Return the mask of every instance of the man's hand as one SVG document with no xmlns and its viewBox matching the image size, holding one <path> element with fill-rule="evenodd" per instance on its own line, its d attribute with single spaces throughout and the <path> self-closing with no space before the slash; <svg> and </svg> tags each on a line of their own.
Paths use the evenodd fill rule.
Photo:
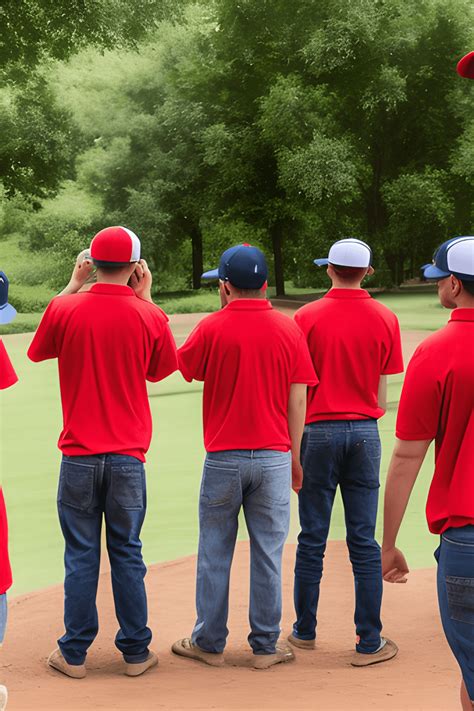
<svg viewBox="0 0 474 711">
<path fill-rule="evenodd" d="M 292 488 L 297 495 L 302 488 L 303 478 L 303 471 L 302 466 L 298 458 L 294 457 L 296 458 L 292 458 Z"/>
<path fill-rule="evenodd" d="M 406 575 L 410 572 L 405 558 L 403 554 L 399 549 L 395 547 L 387 550 L 382 549 L 382 570 L 383 578 L 386 582 L 397 583 L 406 583 L 407 579 Z"/>
<path fill-rule="evenodd" d="M 135 269 L 130 278 L 130 285 L 134 290 L 138 297 L 152 302 L 151 292 L 152 280 L 152 275 L 147 263 L 143 258 L 137 264 Z"/>
<path fill-rule="evenodd" d="M 90 254 L 89 249 L 85 249 L 79 253 L 68 285 L 65 288 L 60 295 L 73 294 L 78 292 L 82 288 L 93 272 L 93 263 Z"/>
</svg>

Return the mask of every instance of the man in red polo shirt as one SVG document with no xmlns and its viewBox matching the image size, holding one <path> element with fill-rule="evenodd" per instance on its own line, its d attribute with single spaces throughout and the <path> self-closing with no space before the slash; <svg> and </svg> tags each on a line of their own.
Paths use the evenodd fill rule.
<svg viewBox="0 0 474 711">
<path fill-rule="evenodd" d="M 144 261 L 140 262 L 140 242 L 134 233 L 121 226 L 103 229 L 92 240 L 89 258 L 78 264 L 68 287 L 49 304 L 28 351 L 31 361 L 58 358 L 63 417 L 63 426 L 58 445 L 63 454 L 58 493 L 58 511 L 65 542 L 65 632 L 49 659 L 50 666 L 74 678 L 84 678 L 86 653 L 98 630 L 96 595 L 99 573 L 102 518 L 105 518 L 107 547 L 111 566 L 115 608 L 120 627 L 115 644 L 123 654 L 128 675 L 137 676 L 158 662 L 156 655 L 148 649 L 152 634 L 147 625 L 147 602 L 144 581 L 146 569 L 142 559 L 140 533 L 146 512 L 145 455 L 150 443 L 152 423 L 145 381 L 160 381 L 178 368 L 176 350 L 166 315 L 151 300 L 151 275 Z M 88 291 L 77 293 L 89 275 L 91 259 L 97 268 L 97 282 Z M 135 290 L 127 285 L 131 278 Z"/>
<path fill-rule="evenodd" d="M 6 630 L 7 618 L 7 592 L 13 583 L 8 550 L 8 526 L 7 515 L 3 491 L 0 485 L 0 647 L 3 642 Z M 0 390 L 9 388 L 17 382 L 18 378 L 3 343 L 0 338 Z M 5 273 L 0 271 L 0 325 L 10 323 L 16 317 L 16 310 L 8 302 L 8 292 L 9 282 Z M 0 685 L 0 711 L 6 707 L 8 696 L 6 686 Z"/>
<path fill-rule="evenodd" d="M 442 622 L 448 642 L 461 668 L 463 680 L 461 690 L 462 709 L 471 711 L 474 706 L 474 236 L 451 239 L 444 243 L 437 252 L 434 264 L 424 268 L 425 278 L 437 280 L 440 303 L 447 308 L 454 309 L 446 326 L 423 341 L 414 354 L 407 370 L 399 407 L 396 430 L 397 440 L 387 476 L 382 554 L 384 578 L 389 582 L 405 582 L 408 569 L 404 556 L 396 547 L 396 538 L 416 479 L 431 441 L 435 439 L 435 469 L 427 501 L 426 512 L 430 532 L 440 536 L 440 545 L 435 554 L 438 565 L 438 597 Z"/>
<path fill-rule="evenodd" d="M 361 288 L 362 279 L 373 272 L 370 247 L 358 239 L 343 239 L 332 245 L 327 259 L 315 260 L 316 265 L 325 265 L 333 287 L 322 299 L 304 306 L 295 315 L 295 320 L 305 334 L 314 365 L 320 380 L 318 388 L 309 388 L 305 431 L 302 444 L 303 486 L 299 496 L 300 532 L 296 557 L 294 599 L 297 619 L 288 640 L 301 649 L 313 649 L 315 645 L 317 611 L 324 556 L 335 494 L 339 485 L 344 505 L 348 547 L 354 575 L 356 602 L 355 617 L 357 644 L 351 663 L 357 667 L 388 660 L 398 652 L 394 642 L 381 637 L 382 578 L 380 548 L 375 539 L 381 449 L 377 421 L 386 411 L 386 375 L 403 371 L 399 325 L 396 316 Z"/>
<path fill-rule="evenodd" d="M 186 380 L 204 381 L 203 414 L 206 455 L 200 497 L 200 532 L 196 589 L 197 620 L 191 637 L 177 641 L 172 648 L 175 653 L 216 666 L 222 665 L 227 633 L 229 578 L 237 533 L 239 510 L 243 508 L 250 539 L 251 558 L 249 643 L 254 653 L 254 668 L 263 668 L 293 659 L 291 647 L 278 644 L 281 614 L 281 557 L 289 526 L 292 459 L 295 489 L 300 486 L 299 450 L 304 424 L 306 385 L 316 385 L 317 380 L 303 335 L 291 319 L 274 310 L 266 297 L 267 265 L 261 250 L 247 245 L 237 245 L 223 253 L 218 270 L 206 273 L 203 278 L 219 278 L 223 309 L 200 322 L 179 351 L 179 367 Z"/>
</svg>

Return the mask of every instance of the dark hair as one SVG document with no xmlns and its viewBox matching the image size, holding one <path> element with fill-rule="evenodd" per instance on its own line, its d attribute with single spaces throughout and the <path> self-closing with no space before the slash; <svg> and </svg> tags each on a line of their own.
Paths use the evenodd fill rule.
<svg viewBox="0 0 474 711">
<path fill-rule="evenodd" d="M 474 281 L 462 280 L 463 279 L 460 280 L 464 290 L 471 296 L 474 296 Z"/>
<path fill-rule="evenodd" d="M 93 263 L 96 268 L 107 270 L 119 270 L 129 266 L 132 264 L 136 264 L 136 262 L 114 262 L 104 261 L 93 259 Z"/>
<path fill-rule="evenodd" d="M 367 268 L 363 267 L 355 267 L 343 266 L 331 264 L 338 277 L 344 280 L 350 281 L 359 280 L 359 281 L 363 279 L 367 272 Z"/>
</svg>

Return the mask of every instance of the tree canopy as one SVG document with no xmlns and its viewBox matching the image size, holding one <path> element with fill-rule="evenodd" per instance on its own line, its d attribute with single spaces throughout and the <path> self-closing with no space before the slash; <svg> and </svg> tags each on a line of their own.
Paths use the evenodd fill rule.
<svg viewBox="0 0 474 711">
<path fill-rule="evenodd" d="M 95 203 L 88 219 L 62 218 L 72 251 L 96 225 L 119 221 L 136 230 L 143 239 L 147 255 L 165 281 L 166 273 L 198 287 L 201 270 L 213 264 L 220 250 L 239 240 L 256 242 L 272 254 L 273 278 L 280 294 L 286 278 L 305 285 L 317 284 L 318 275 L 311 262 L 337 238 L 353 235 L 371 242 L 385 283 L 399 283 L 429 257 L 441 240 L 472 230 L 474 130 L 472 115 L 472 82 L 462 81 L 455 72 L 456 61 L 473 45 L 473 8 L 469 0 L 351 0 L 328 0 L 323 4 L 307 0 L 217 0 L 176 4 L 137 2 L 136 12 L 118 11 L 121 0 L 73 4 L 73 11 L 84 12 L 84 24 L 60 20 L 61 2 L 51 17 L 53 32 L 45 60 L 40 39 L 30 43 L 28 31 L 6 62 L 38 63 L 32 78 L 0 96 L 0 123 L 7 126 L 8 141 L 0 157 L 0 168 L 6 189 L 40 197 L 47 216 L 73 193 L 61 186 L 74 184 L 76 200 Z M 35 245 L 51 248 L 54 237 L 39 209 L 33 232 Z M 14 170 L 3 156 L 18 155 Z M 29 56 L 26 46 L 32 44 L 39 48 Z"/>
</svg>

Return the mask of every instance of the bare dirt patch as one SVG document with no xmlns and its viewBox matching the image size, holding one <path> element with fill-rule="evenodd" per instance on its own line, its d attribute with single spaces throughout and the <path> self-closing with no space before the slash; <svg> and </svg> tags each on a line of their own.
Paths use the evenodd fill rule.
<svg viewBox="0 0 474 711">
<path fill-rule="evenodd" d="M 194 556 L 151 567 L 147 577 L 151 626 L 154 632 L 153 648 L 159 653 L 160 666 L 137 679 L 125 677 L 120 656 L 113 643 L 117 626 L 114 616 L 109 574 L 105 571 L 101 576 L 98 599 L 101 631 L 88 656 L 88 677 L 83 680 L 70 680 L 45 667 L 45 660 L 62 631 L 62 587 L 58 586 L 19 597 L 11 602 L 7 638 L 1 656 L 1 681 L 8 685 L 10 693 L 9 711 L 57 711 L 93 709 L 144 711 L 155 709 L 217 709 L 221 710 L 302 709 L 365 711 L 369 709 L 447 711 L 457 709 L 459 672 L 444 639 L 437 610 L 434 569 L 413 571 L 406 586 L 386 586 L 384 601 L 384 633 L 398 643 L 400 652 L 397 658 L 387 663 L 363 669 L 352 668 L 348 662 L 354 640 L 352 576 L 344 542 L 329 542 L 320 606 L 317 650 L 309 652 L 297 651 L 297 661 L 259 672 L 250 669 L 251 655 L 246 640 L 248 632 L 248 543 L 238 543 L 234 564 L 231 588 L 230 634 L 226 651 L 227 665 L 219 670 L 174 656 L 170 651 L 172 641 L 190 634 L 194 620 Z M 293 621 L 292 588 L 295 546 L 286 547 L 284 563 L 284 634 L 289 632 Z"/>
</svg>

